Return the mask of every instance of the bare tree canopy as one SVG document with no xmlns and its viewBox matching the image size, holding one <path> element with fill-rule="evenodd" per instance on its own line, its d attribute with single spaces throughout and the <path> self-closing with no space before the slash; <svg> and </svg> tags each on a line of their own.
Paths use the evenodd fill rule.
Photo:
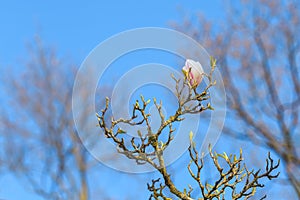
<svg viewBox="0 0 300 200">
<path fill-rule="evenodd" d="M 2 144 L 3 165 L 8 171 L 12 172 L 19 177 L 29 182 L 35 192 L 46 199 L 77 199 L 84 200 L 88 199 L 88 191 L 89 185 L 87 179 L 88 164 L 91 159 L 77 137 L 76 130 L 73 123 L 71 107 L 71 95 L 76 69 L 75 65 L 67 64 L 58 57 L 53 49 L 44 46 L 38 37 L 35 44 L 29 47 L 30 52 L 29 61 L 24 64 L 13 68 L 19 72 L 14 74 L 12 70 L 7 70 L 3 81 L 6 92 L 6 99 L 9 103 L 7 107 L 2 108 L 1 125 L 3 128 L 1 136 Z"/>
<path fill-rule="evenodd" d="M 273 1 L 257 0 L 255 1 L 243 1 L 223 5 L 227 10 L 227 15 L 220 23 L 207 19 L 200 14 L 195 18 L 188 18 L 182 23 L 176 23 L 172 25 L 177 29 L 187 33 L 204 45 L 218 60 L 225 82 L 229 108 L 228 117 L 230 123 L 226 123 L 224 133 L 232 136 L 272 150 L 282 159 L 288 181 L 300 199 L 300 125 L 299 121 L 300 107 L 300 70 L 299 66 L 300 58 L 300 1 Z"/>
</svg>

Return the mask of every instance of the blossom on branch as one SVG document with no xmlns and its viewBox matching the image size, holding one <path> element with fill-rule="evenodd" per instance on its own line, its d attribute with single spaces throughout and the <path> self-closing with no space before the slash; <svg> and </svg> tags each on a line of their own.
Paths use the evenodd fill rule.
<svg viewBox="0 0 300 200">
<path fill-rule="evenodd" d="M 192 88 L 196 88 L 202 81 L 204 73 L 204 71 L 201 64 L 200 63 L 190 59 L 187 59 L 185 63 L 185 65 L 182 69 L 183 74 L 184 72 L 185 78 L 187 78 Z"/>
</svg>

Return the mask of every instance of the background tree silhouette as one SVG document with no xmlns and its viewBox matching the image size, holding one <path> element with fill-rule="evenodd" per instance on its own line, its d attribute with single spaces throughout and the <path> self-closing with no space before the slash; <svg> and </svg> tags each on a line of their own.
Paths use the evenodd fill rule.
<svg viewBox="0 0 300 200">
<path fill-rule="evenodd" d="M 88 174 L 91 174 L 93 169 L 97 168 L 97 163 L 85 149 L 77 135 L 76 129 L 73 120 L 71 107 L 72 103 L 72 94 L 73 82 L 76 74 L 77 66 L 68 63 L 64 59 L 57 56 L 53 48 L 43 45 L 40 39 L 37 36 L 35 42 L 29 46 L 29 59 L 16 69 L 19 71 L 6 70 L 3 80 L 6 95 L 5 96 L 7 104 L 2 104 L 1 111 L 1 142 L 2 150 L 1 165 L 4 171 L 12 173 L 21 180 L 25 180 L 26 185 L 30 185 L 33 191 L 45 199 L 76 199 L 85 200 L 89 199 L 89 192 L 97 186 L 95 181 L 92 187 L 88 180 Z M 101 199 L 105 199 L 106 192 L 102 191 Z M 86 119 L 82 119 L 82 124 Z"/>
<path fill-rule="evenodd" d="M 172 24 L 173 27 L 190 35 L 214 53 L 219 63 L 225 82 L 229 110 L 226 117 L 230 123 L 225 123 L 224 133 L 234 138 L 247 141 L 273 151 L 282 159 L 288 183 L 292 186 L 296 194 L 300 199 L 300 125 L 299 121 L 300 107 L 300 71 L 299 67 L 300 57 L 300 16 L 299 1 L 273 1 L 258 0 L 254 1 L 245 1 L 230 3 L 224 3 L 225 14 L 223 19 L 216 23 L 200 14 L 185 18 L 183 22 L 176 22 Z"/>
</svg>

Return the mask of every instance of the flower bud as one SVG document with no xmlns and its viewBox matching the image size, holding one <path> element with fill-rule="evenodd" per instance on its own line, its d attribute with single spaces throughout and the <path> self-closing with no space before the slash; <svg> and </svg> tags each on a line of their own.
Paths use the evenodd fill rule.
<svg viewBox="0 0 300 200">
<path fill-rule="evenodd" d="M 204 71 L 201 64 L 200 63 L 190 59 L 187 59 L 185 65 L 182 69 L 183 72 L 185 76 L 188 80 L 192 88 L 195 88 L 202 82 Z"/>
</svg>

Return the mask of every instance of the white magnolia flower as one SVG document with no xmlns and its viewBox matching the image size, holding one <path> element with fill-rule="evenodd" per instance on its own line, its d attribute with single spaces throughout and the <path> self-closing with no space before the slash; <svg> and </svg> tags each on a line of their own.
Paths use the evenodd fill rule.
<svg viewBox="0 0 300 200">
<path fill-rule="evenodd" d="M 193 89 L 194 88 L 195 88 L 202 82 L 204 71 L 201 64 L 200 63 L 190 59 L 187 59 L 185 65 L 182 69 L 183 72 L 185 76 L 189 81 L 189 82 Z"/>
</svg>

